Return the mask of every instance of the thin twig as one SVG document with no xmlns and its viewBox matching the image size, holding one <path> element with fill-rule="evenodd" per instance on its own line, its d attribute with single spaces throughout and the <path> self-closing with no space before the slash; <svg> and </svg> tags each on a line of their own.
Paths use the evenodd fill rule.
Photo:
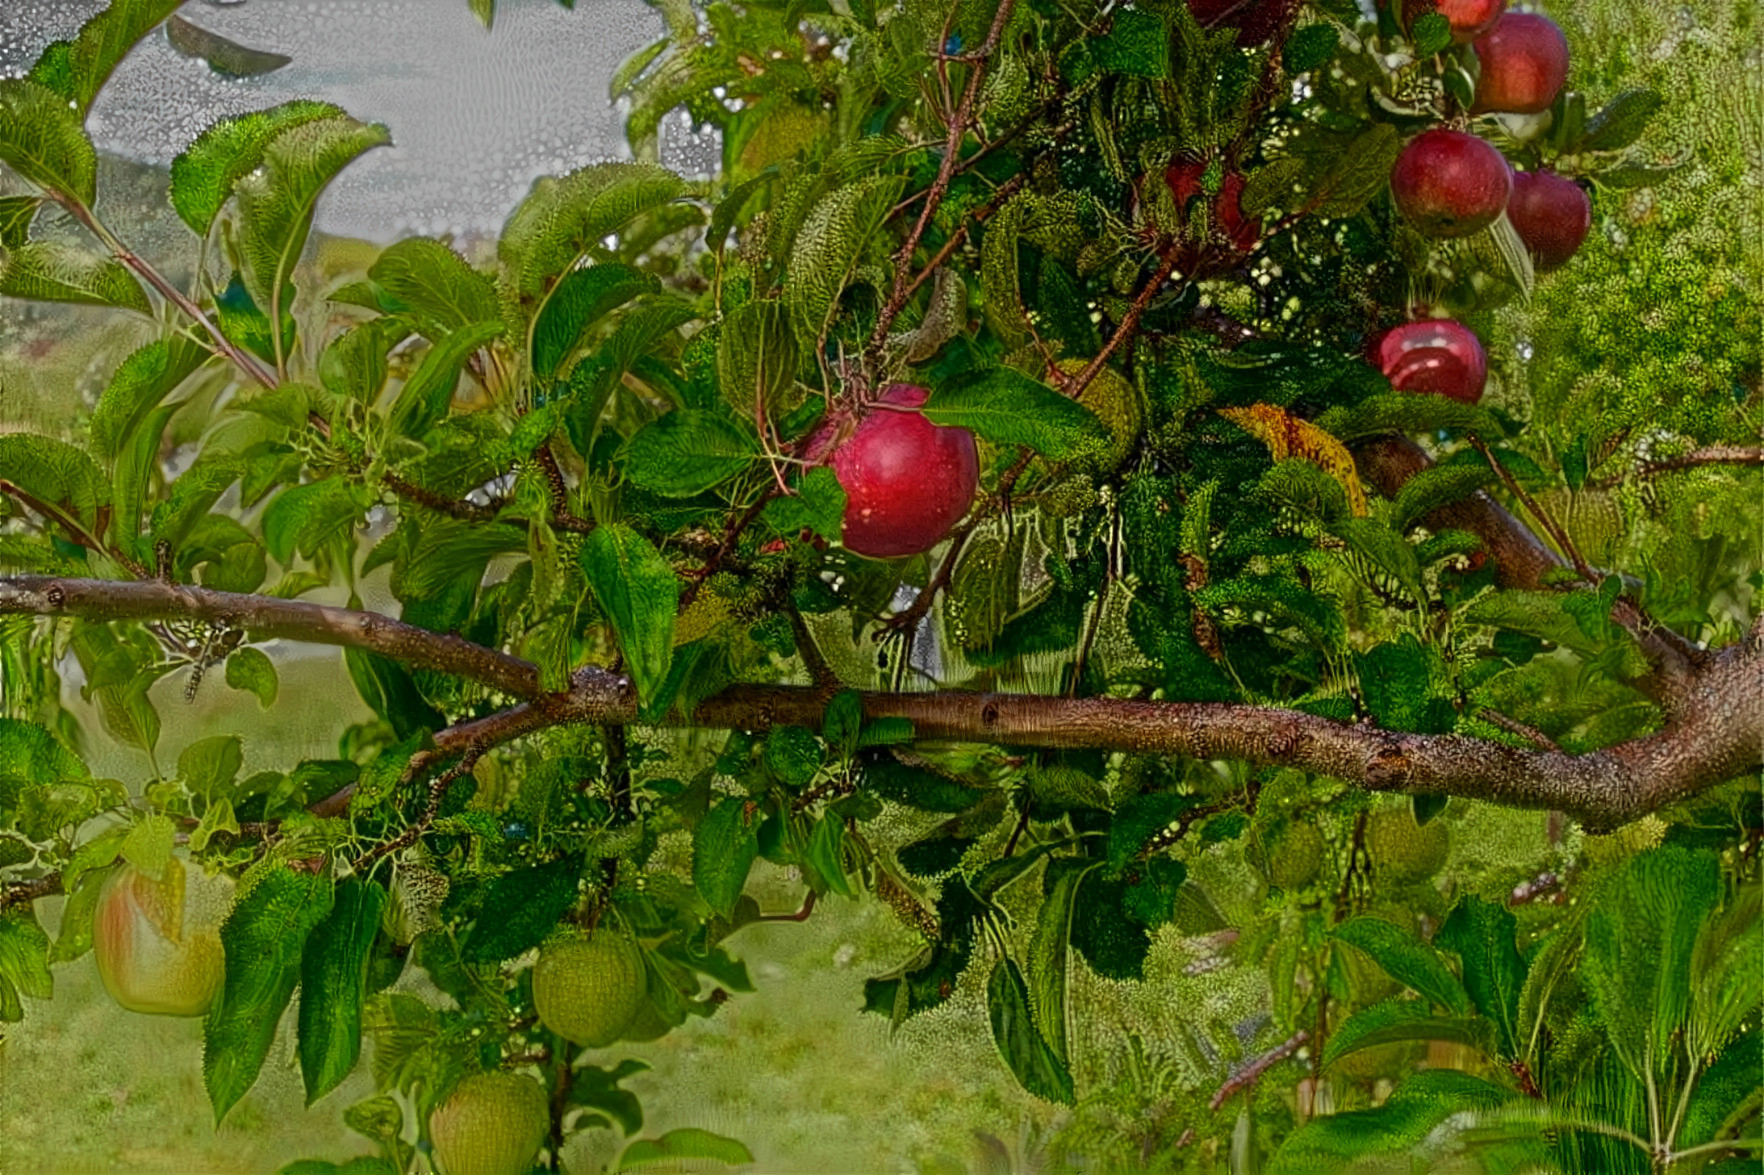
<svg viewBox="0 0 1764 1175">
<path fill-rule="evenodd" d="M 1254 1059 L 1241 1068 L 1217 1090 L 1209 1101 L 1209 1110 L 1216 1113 L 1232 1095 L 1252 1088 L 1270 1068 L 1296 1053 L 1311 1037 L 1305 1030 L 1300 1030 L 1282 1044 Z"/>
<path fill-rule="evenodd" d="M 816 893 L 811 889 L 807 893 L 801 906 L 798 910 L 789 913 L 761 914 L 754 920 L 760 922 L 804 922 L 808 920 L 816 905 Z"/>
<path fill-rule="evenodd" d="M 1634 477 L 1647 478 L 1666 473 L 1717 465 L 1764 466 L 1764 449 L 1738 446 L 1709 446 L 1678 457 L 1645 462 L 1630 472 Z M 1621 482 L 1625 475 L 1620 474 L 1596 483 L 1596 488 L 1608 488 Z"/>
<path fill-rule="evenodd" d="M 1469 443 L 1477 450 L 1510 493 L 1523 504 L 1536 522 L 1542 527 L 1564 556 L 1568 558 L 1581 578 L 1590 583 L 1598 583 L 1598 578 L 1563 529 L 1517 480 L 1480 437 L 1473 433 L 1467 436 Z"/>
</svg>

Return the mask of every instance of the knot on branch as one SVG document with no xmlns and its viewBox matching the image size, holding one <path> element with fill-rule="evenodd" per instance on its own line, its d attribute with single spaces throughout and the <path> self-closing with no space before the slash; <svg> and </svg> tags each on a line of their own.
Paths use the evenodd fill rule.
<svg viewBox="0 0 1764 1175">
<path fill-rule="evenodd" d="M 1372 752 L 1365 763 L 1364 778 L 1367 786 L 1376 790 L 1402 790 L 1410 781 L 1413 774 L 1413 765 L 1407 752 L 1394 743 L 1385 743 Z"/>
<path fill-rule="evenodd" d="M 51 609 L 59 610 L 65 606 L 67 593 L 65 588 L 59 583 L 51 583 L 45 588 L 44 595 L 46 602 Z"/>
</svg>

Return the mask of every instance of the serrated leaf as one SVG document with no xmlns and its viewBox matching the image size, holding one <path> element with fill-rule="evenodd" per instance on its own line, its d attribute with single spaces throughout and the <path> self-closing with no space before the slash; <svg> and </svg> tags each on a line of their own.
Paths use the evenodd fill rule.
<svg viewBox="0 0 1764 1175">
<path fill-rule="evenodd" d="M 1570 151 L 1618 151 L 1630 146 L 1640 137 L 1653 117 L 1665 104 L 1664 96 L 1651 89 L 1630 89 L 1620 93 L 1588 120 L 1579 143 L 1570 147 Z"/>
<path fill-rule="evenodd" d="M 1307 164 L 1303 159 L 1293 156 L 1283 156 L 1249 174 L 1239 198 L 1240 209 L 1246 218 L 1257 219 L 1271 209 L 1287 207 L 1302 191 L 1299 184 L 1307 169 Z"/>
<path fill-rule="evenodd" d="M 462 583 L 477 585 L 489 560 L 497 555 L 526 549 L 528 536 L 521 528 L 502 523 L 483 524 L 444 519 L 426 527 L 407 557 L 400 560 L 393 576 L 392 589 L 399 598 L 406 601 L 432 599 L 448 589 Z"/>
<path fill-rule="evenodd" d="M 1461 1016 L 1470 1013 L 1470 1003 L 1463 987 L 1436 950 L 1409 932 L 1377 917 L 1368 915 L 1352 918 L 1335 929 L 1334 937 L 1366 953 L 1393 978 L 1420 994 L 1432 1003 Z"/>
<path fill-rule="evenodd" d="M 44 505 L 61 509 L 74 519 L 89 533 L 96 533 L 101 512 L 111 501 L 110 487 L 94 462 L 81 450 L 64 442 L 28 433 L 0 434 L 0 483 L 9 483 Z"/>
<path fill-rule="evenodd" d="M 0 295 L 23 299 L 115 307 L 150 316 L 153 310 L 142 287 L 124 265 L 108 257 L 60 242 L 27 242 L 0 255 Z"/>
<path fill-rule="evenodd" d="M 204 1082 L 218 1123 L 254 1083 L 275 1037 L 277 1025 L 301 975 L 300 960 L 309 935 L 331 910 L 332 881 L 322 873 L 297 872 L 284 866 L 271 869 L 240 897 L 219 932 L 227 966 L 222 987 L 205 1025 Z"/>
<path fill-rule="evenodd" d="M 433 342 L 414 371 L 405 382 L 390 410 L 388 424 L 394 432 L 413 438 L 421 438 L 448 413 L 457 387 L 462 369 L 471 355 L 503 334 L 505 328 L 499 319 L 462 327 Z"/>
<path fill-rule="evenodd" d="M 92 452 L 101 457 L 115 455 L 137 431 L 150 412 L 210 357 L 210 353 L 181 336 L 168 340 L 155 340 L 132 353 L 116 368 L 94 411 L 91 421 Z"/>
<path fill-rule="evenodd" d="M 388 893 L 379 882 L 351 876 L 337 885 L 330 912 L 313 929 L 300 955 L 301 998 L 298 1011 L 297 1048 L 308 1107 L 340 1083 L 353 1069 L 359 1057 L 369 952 L 379 928 Z"/>
<path fill-rule="evenodd" d="M 747 303 L 730 313 L 721 326 L 717 342 L 718 383 L 725 401 L 745 419 L 753 419 L 757 413 L 770 412 L 792 386 L 800 352 L 784 303 L 772 299 Z"/>
<path fill-rule="evenodd" d="M 531 363 L 535 378 L 548 379 L 565 367 L 565 361 L 583 344 L 590 330 L 602 317 L 639 295 L 660 289 L 656 278 L 624 264 L 608 263 L 573 269 L 557 283 L 535 321 L 532 332 Z"/>
<path fill-rule="evenodd" d="M 493 963 L 508 959 L 539 945 L 555 928 L 578 898 L 584 860 L 579 853 L 496 876 L 487 885 L 480 915 L 461 946 L 461 959 L 469 963 Z"/>
<path fill-rule="evenodd" d="M 848 497 L 831 468 L 819 467 L 808 472 L 801 480 L 794 495 L 776 498 L 768 502 L 763 512 L 766 523 L 782 534 L 792 534 L 806 528 L 832 542 L 840 537 Z"/>
<path fill-rule="evenodd" d="M 536 297 L 545 291 L 552 279 L 569 270 L 578 259 L 636 218 L 681 196 L 685 183 L 673 173 L 649 164 L 617 162 L 590 165 L 560 177 L 542 177 L 506 222 L 497 250 L 516 294 Z"/>
<path fill-rule="evenodd" d="M 697 1128 L 681 1128 L 669 1132 L 656 1139 L 638 1139 L 630 1143 L 621 1154 L 615 1170 L 621 1172 L 654 1163 L 666 1161 L 674 1163 L 684 1160 L 711 1160 L 731 1165 L 748 1164 L 756 1161 L 747 1147 L 739 1141 Z"/>
<path fill-rule="evenodd" d="M 231 689 L 250 691 L 258 697 L 261 707 L 266 709 L 275 703 L 279 687 L 279 678 L 274 664 L 266 654 L 256 648 L 244 647 L 236 650 L 227 657 L 225 669 L 225 682 Z"/>
<path fill-rule="evenodd" d="M 1058 1104 L 1076 1104 L 1071 1075 L 1065 1064 L 1039 1031 L 1031 1011 L 1026 983 L 1015 961 L 1007 957 L 997 961 L 988 984 L 988 1008 L 993 1037 L 1001 1055 L 1021 1086 L 1033 1095 Z"/>
<path fill-rule="evenodd" d="M 796 324 L 799 341 L 812 350 L 829 329 L 843 290 L 857 277 L 866 253 L 877 242 L 882 224 L 898 198 L 905 182 L 901 177 L 879 176 L 834 189 L 810 208 L 793 243 L 786 270 L 783 299 Z"/>
<path fill-rule="evenodd" d="M 1043 900 L 1027 953 L 1026 983 L 1035 1025 L 1056 1058 L 1064 1063 L 1068 1057 L 1068 1021 L 1067 1000 L 1071 925 L 1078 888 L 1088 870 L 1070 870 L 1059 875 Z"/>
<path fill-rule="evenodd" d="M 30 226 L 43 202 L 41 197 L 30 195 L 0 197 L 0 249 L 16 248 L 28 241 Z"/>
<path fill-rule="evenodd" d="M 752 865 L 758 854 L 757 817 L 749 811 L 749 802 L 740 796 L 724 796 L 707 812 L 694 833 L 693 850 L 693 878 L 695 887 L 708 905 L 725 918 L 731 917 Z"/>
<path fill-rule="evenodd" d="M 492 279 L 476 270 L 444 242 L 425 237 L 411 237 L 395 243 L 383 250 L 366 272 L 374 285 L 396 300 L 402 310 L 408 310 L 430 325 L 423 332 L 433 338 L 430 330 L 450 331 L 499 319 L 500 311 Z"/>
<path fill-rule="evenodd" d="M 261 515 L 264 543 L 271 555 L 284 565 L 291 564 L 295 552 L 311 559 L 325 543 L 350 531 L 367 508 L 363 491 L 338 477 L 283 489 Z"/>
<path fill-rule="evenodd" d="M 239 181 L 259 167 L 270 144 L 285 130 L 319 120 L 346 117 L 344 110 L 332 104 L 301 99 L 266 110 L 216 121 L 172 161 L 170 200 L 181 219 L 199 235 L 205 236 Z"/>
<path fill-rule="evenodd" d="M 255 301 L 275 319 L 287 301 L 285 292 L 308 237 L 317 200 L 342 168 L 367 150 L 390 143 L 390 132 L 382 124 L 365 124 L 341 115 L 303 121 L 281 130 L 267 143 L 259 167 L 238 179 L 235 188 L 240 220 L 239 244 L 247 285 Z"/>
<path fill-rule="evenodd" d="M 624 448 L 625 467 L 631 480 L 640 487 L 670 497 L 692 497 L 719 484 L 752 465 L 761 453 L 755 437 L 718 413 L 707 410 L 677 409 L 652 421 L 633 436 Z"/>
<path fill-rule="evenodd" d="M 96 152 L 84 129 L 80 113 L 70 105 L 67 97 L 34 80 L 13 78 L 0 80 L 0 160 L 28 181 L 48 191 L 64 193 L 88 208 L 95 201 L 96 177 Z"/>
<path fill-rule="evenodd" d="M 1337 218 L 1355 215 L 1387 186 L 1392 168 L 1401 149 L 1401 142 L 1395 127 L 1387 123 L 1377 123 L 1359 135 L 1342 151 L 1331 153 L 1325 166 L 1316 170 L 1315 178 L 1308 184 L 1303 207 L 1307 213 L 1322 217 Z"/>
<path fill-rule="evenodd" d="M 1496 480 L 1496 475 L 1485 462 L 1474 465 L 1434 465 L 1417 472 L 1399 488 L 1391 513 L 1391 525 L 1399 532 L 1404 532 L 1439 507 L 1462 499 Z"/>
<path fill-rule="evenodd" d="M 111 0 L 108 6 L 85 23 L 72 41 L 51 44 L 28 75 L 74 103 L 82 115 L 90 109 L 92 101 L 116 66 L 146 34 L 179 7 L 182 0 Z"/>
<path fill-rule="evenodd" d="M 31 908 L 27 907 L 0 914 L 0 982 L 8 983 L 23 995 L 33 999 L 47 1000 L 53 997 L 53 976 L 48 966 L 50 941 Z M 21 1017 L 13 1016 L 0 1018 L 16 1020 Z"/>
<path fill-rule="evenodd" d="M 1336 26 L 1326 23 L 1313 23 L 1294 29 L 1282 49 L 1282 66 L 1288 74 L 1300 74 L 1310 72 L 1329 62 L 1334 56 L 1341 42 Z"/>
<path fill-rule="evenodd" d="M 1370 1048 L 1409 1041 L 1446 1041 L 1486 1048 L 1491 1044 L 1491 1027 L 1487 1021 L 1474 1017 L 1434 1015 L 1424 1001 L 1392 999 L 1365 1008 L 1353 1014 L 1337 1028 L 1324 1047 L 1323 1065 L 1327 1067 L 1343 1057 Z"/>
<path fill-rule="evenodd" d="M 1429 58 L 1444 51 L 1452 45 L 1453 35 L 1449 18 L 1436 11 L 1424 13 L 1413 22 L 1410 36 L 1416 58 Z"/>
<path fill-rule="evenodd" d="M 1107 444 L 1108 430 L 1090 409 L 1013 368 L 995 367 L 964 373 L 936 387 L 922 409 L 925 416 L 939 426 L 965 428 L 994 443 L 1026 445 L 1050 460 L 1065 460 L 1096 444 Z"/>
<path fill-rule="evenodd" d="M 588 585 L 603 613 L 610 621 L 643 705 L 654 699 L 667 676 L 672 654 L 672 637 L 680 584 L 670 565 L 649 541 L 625 524 L 614 523 L 597 527 L 583 543 L 579 559 Z"/>
<path fill-rule="evenodd" d="M 1485 436 L 1500 436 L 1502 431 L 1487 410 L 1440 396 L 1390 392 L 1369 396 L 1353 407 L 1333 409 L 1317 419 L 1316 424 L 1345 444 L 1383 434 L 1427 432 L 1445 429 L 1457 432 L 1475 432 Z"/>
</svg>

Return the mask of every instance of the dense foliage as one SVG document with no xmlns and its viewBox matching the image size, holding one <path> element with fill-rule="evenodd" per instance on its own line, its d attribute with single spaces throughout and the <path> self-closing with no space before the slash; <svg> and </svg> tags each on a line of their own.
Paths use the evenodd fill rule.
<svg viewBox="0 0 1764 1175">
<path fill-rule="evenodd" d="M 671 1159 L 752 1160 L 742 1143 L 701 1129 L 648 1137 L 616 1042 L 654 1040 L 752 990 L 738 932 L 758 921 L 812 916 L 828 896 L 880 899 L 923 939 L 923 950 L 865 985 L 865 1008 L 898 1024 L 982 988 L 1001 1062 L 1028 1093 L 1069 1107 L 1046 1153 L 1100 1170 L 1751 1170 L 1760 1147 L 1759 235 L 1734 231 L 1761 178 L 1745 5 L 1709 5 L 1693 52 L 1655 65 L 1597 0 L 1562 14 L 1574 55 L 1545 114 L 1471 114 L 1478 53 L 1432 8 L 1262 1 L 1220 13 L 1201 0 L 660 3 L 670 31 L 613 79 L 635 157 L 541 180 L 510 216 L 491 257 L 412 237 L 334 281 L 304 262 L 326 185 L 388 130 L 321 101 L 297 102 L 212 125 L 172 163 L 170 203 L 193 237 L 186 287 L 118 238 L 83 118 L 112 68 L 178 1 L 119 0 L 0 91 L 0 295 L 116 308 L 152 325 L 73 429 L 0 432 L 0 1020 L 54 988 L 51 963 L 98 962 L 146 1010 L 206 1014 L 205 1084 L 218 1119 L 254 1084 L 298 988 L 296 1044 L 309 1105 L 356 1068 L 370 1040 L 375 1094 L 347 1111 L 375 1148 L 353 1175 L 421 1169 L 438 1155 L 523 1170 L 528 1151 L 556 1171 L 573 1136 L 616 1132 L 625 1167 Z M 851 551 L 844 468 L 828 452 L 924 387 L 923 418 L 979 441 L 979 494 L 927 555 L 868 559 Z M 244 773 L 245 748 L 224 734 L 157 756 L 166 679 L 252 692 L 274 721 L 278 639 L 336 645 L 374 720 L 338 731 L 335 757 Z M 1540 277 L 1513 222 L 1404 217 L 1391 170 L 1417 135 L 1464 130 L 1528 171 L 1549 169 L 1591 192 L 1592 231 L 1560 272 Z M 1424 395 L 1376 364 L 1374 340 L 1402 322 L 1450 314 L 1486 345 L 1487 391 Z M 689 182 L 658 164 L 673 110 L 716 128 L 722 166 Z M 92 702 L 109 738 L 139 750 L 141 777 L 94 779 L 64 688 Z M 1142 1035 L 1075 1032 L 1076 992 L 1147 993 Z M 744 892 L 756 861 L 792 868 L 806 894 L 800 914 L 767 914 Z M 65 894 L 52 941 L 33 902 Z"/>
</svg>

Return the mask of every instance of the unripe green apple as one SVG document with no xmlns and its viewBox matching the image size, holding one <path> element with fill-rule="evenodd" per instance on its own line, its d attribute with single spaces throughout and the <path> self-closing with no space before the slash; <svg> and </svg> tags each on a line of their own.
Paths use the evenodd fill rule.
<svg viewBox="0 0 1764 1175">
<path fill-rule="evenodd" d="M 149 876 L 132 864 L 121 865 L 105 880 L 94 913 L 93 946 L 100 977 L 113 998 L 128 1011 L 192 1017 L 206 1013 L 221 983 L 225 966 L 219 931 L 230 905 L 233 883 L 223 875 L 210 878 L 174 856 L 159 879 Z"/>
<path fill-rule="evenodd" d="M 446 1101 L 430 1116 L 429 1129 L 441 1175 L 528 1175 L 549 1130 L 548 1100 L 539 1083 L 527 1076 L 499 1071 L 479 1074 L 463 1079 Z"/>
<path fill-rule="evenodd" d="M 1449 831 L 1442 821 L 1435 820 L 1418 827 L 1408 806 L 1383 808 L 1372 813 L 1367 825 L 1365 843 L 1375 869 L 1384 877 L 1398 885 L 1423 881 L 1437 874 L 1446 862 L 1450 847 Z"/>
<path fill-rule="evenodd" d="M 556 939 L 542 948 L 532 976 L 535 1010 L 545 1027 L 576 1044 L 600 1049 L 618 1040 L 637 1014 L 647 994 L 647 976 L 641 952 L 632 939 L 603 928 L 591 934 Z"/>
</svg>

